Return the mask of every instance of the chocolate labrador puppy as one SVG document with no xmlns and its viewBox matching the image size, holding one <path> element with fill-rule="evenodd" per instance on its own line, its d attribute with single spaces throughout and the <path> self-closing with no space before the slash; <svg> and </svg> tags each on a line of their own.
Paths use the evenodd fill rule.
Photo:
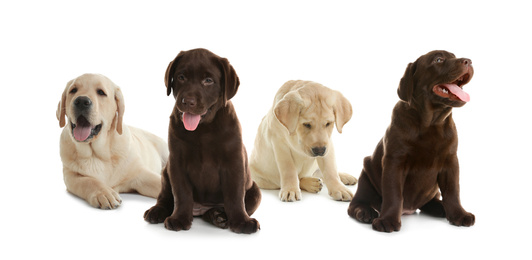
<svg viewBox="0 0 532 260">
<path fill-rule="evenodd" d="M 374 230 L 388 232 L 399 231 L 401 226 L 401 215 L 414 213 L 418 209 L 430 215 L 447 218 L 451 224 L 459 226 L 472 226 L 476 217 L 462 208 L 459 195 L 459 168 L 457 154 L 457 132 L 452 116 L 452 107 L 462 107 L 469 99 L 469 95 L 461 88 L 471 80 L 474 73 L 471 60 L 464 58 L 457 59 L 454 54 L 444 51 L 432 51 L 420 57 L 413 63 L 409 64 L 399 85 L 398 94 L 401 100 L 396 104 L 392 114 L 392 121 L 385 134 L 378 144 L 372 156 L 364 158 L 364 167 L 360 176 L 358 189 L 348 209 L 348 215 L 364 223 L 371 223 Z M 444 199 L 440 201 L 440 191 Z"/>
<path fill-rule="evenodd" d="M 151 223 L 160 223 L 164 221 L 166 229 L 178 231 L 190 229 L 194 216 L 203 216 L 203 219 L 221 228 L 228 228 L 237 233 L 253 233 L 260 229 L 259 221 L 250 217 L 260 205 L 261 193 L 257 185 L 252 181 L 248 167 L 248 157 L 242 140 L 241 127 L 230 99 L 235 95 L 239 86 L 238 76 L 228 60 L 220 57 L 205 49 L 195 49 L 180 52 L 167 68 L 165 79 L 168 95 L 173 92 L 176 102 L 170 118 L 169 131 L 169 147 L 170 153 L 168 162 L 162 173 L 162 189 L 155 205 L 144 214 L 145 220 Z"/>
</svg>

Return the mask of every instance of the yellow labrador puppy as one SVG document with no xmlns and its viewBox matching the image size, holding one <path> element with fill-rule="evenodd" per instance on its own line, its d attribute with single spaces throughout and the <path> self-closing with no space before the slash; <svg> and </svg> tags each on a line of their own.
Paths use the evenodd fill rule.
<svg viewBox="0 0 532 260">
<path fill-rule="evenodd" d="M 67 126 L 63 129 L 60 139 L 60 153 L 63 165 L 64 180 L 68 191 L 86 200 L 91 206 L 106 209 L 116 208 L 121 204 L 120 192 L 136 192 L 151 197 L 157 197 L 161 188 L 160 172 L 168 157 L 168 148 L 166 144 L 161 138 L 139 129 L 123 125 L 122 120 L 124 112 L 124 100 L 120 88 L 104 76 L 96 74 L 84 74 L 68 82 L 58 106 L 56 114 L 60 127 Z"/>
<path fill-rule="evenodd" d="M 301 189 L 310 192 L 316 193 L 320 191 L 323 185 L 321 179 L 317 176 L 322 176 L 329 193 L 335 200 L 350 201 L 353 196 L 351 191 L 343 184 L 354 185 L 357 181 L 356 177 L 343 173 L 338 173 L 336 165 L 333 145 L 331 141 L 331 136 L 335 123 L 339 134 L 352 115 L 352 108 L 350 103 L 340 92 L 332 90 L 320 84 L 309 81 L 287 81 L 276 94 L 273 107 L 263 119 L 259 127 L 250 161 L 250 168 L 252 177 L 259 187 L 265 189 L 280 189 L 279 197 L 283 201 L 295 201 L 301 199 Z"/>
</svg>

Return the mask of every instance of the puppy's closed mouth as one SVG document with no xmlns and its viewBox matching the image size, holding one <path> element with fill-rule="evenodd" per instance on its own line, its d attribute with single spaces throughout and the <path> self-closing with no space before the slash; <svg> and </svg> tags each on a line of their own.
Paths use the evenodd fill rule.
<svg viewBox="0 0 532 260">
<path fill-rule="evenodd" d="M 463 86 L 469 82 L 470 78 L 469 73 L 465 73 L 451 83 L 439 84 L 433 87 L 433 92 L 437 95 L 441 97 L 450 99 L 456 101 L 469 102 L 470 98 L 469 94 L 463 91 Z"/>
<path fill-rule="evenodd" d="M 72 134 L 77 141 L 81 142 L 85 142 L 89 140 L 98 135 L 102 127 L 102 124 L 100 124 L 95 126 L 91 125 L 89 121 L 83 116 L 79 116 L 76 121 L 75 125 L 72 121 L 71 124 Z"/>
</svg>

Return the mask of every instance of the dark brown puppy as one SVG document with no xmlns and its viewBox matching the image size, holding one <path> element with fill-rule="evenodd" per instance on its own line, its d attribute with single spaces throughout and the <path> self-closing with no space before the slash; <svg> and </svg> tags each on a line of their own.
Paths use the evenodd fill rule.
<svg viewBox="0 0 532 260">
<path fill-rule="evenodd" d="M 176 103 L 170 117 L 169 132 L 169 160 L 162 174 L 162 189 L 156 204 L 144 214 L 145 220 L 151 223 L 160 223 L 164 221 L 166 229 L 178 231 L 190 229 L 194 216 L 202 216 L 207 221 L 222 228 L 229 228 L 236 233 L 253 233 L 260 229 L 259 221 L 250 217 L 260 204 L 261 194 L 257 185 L 252 181 L 248 167 L 248 158 L 243 144 L 240 124 L 230 99 L 235 95 L 239 86 L 239 80 L 235 71 L 226 58 L 220 57 L 205 49 L 196 49 L 180 52 L 167 68 L 165 79 L 168 95 L 173 91 Z"/>
<path fill-rule="evenodd" d="M 445 217 L 453 224 L 459 226 L 472 226 L 476 217 L 462 208 L 459 196 L 459 168 L 457 154 L 457 132 L 452 116 L 452 107 L 462 107 L 469 100 L 469 96 L 461 88 L 470 81 L 474 73 L 471 60 L 465 58 L 457 59 L 454 54 L 444 51 L 433 51 L 422 56 L 408 66 L 398 88 L 399 101 L 393 110 L 391 123 L 384 136 L 378 144 L 372 156 L 364 158 L 364 167 L 360 176 L 358 189 L 348 209 L 348 214 L 359 221 L 372 224 L 373 229 L 386 232 L 399 231 L 401 226 L 401 214 L 412 214 L 418 209 L 428 214 L 439 217 Z M 440 190 L 443 200 L 440 201 Z"/>
</svg>

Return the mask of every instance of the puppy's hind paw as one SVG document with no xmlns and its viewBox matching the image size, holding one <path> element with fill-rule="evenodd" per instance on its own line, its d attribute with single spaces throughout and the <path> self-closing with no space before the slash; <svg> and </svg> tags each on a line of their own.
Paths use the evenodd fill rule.
<svg viewBox="0 0 532 260">
<path fill-rule="evenodd" d="M 222 208 L 212 208 L 205 212 L 202 217 L 205 221 L 214 225 L 220 228 L 224 229 L 228 228 L 228 221 L 227 216 L 225 212 Z"/>
<path fill-rule="evenodd" d="M 321 179 L 320 178 L 310 177 L 305 177 L 300 179 L 300 188 L 305 191 L 313 193 L 317 193 L 322 190 L 323 186 L 323 183 Z"/>
<path fill-rule="evenodd" d="M 346 185 L 354 185 L 358 182 L 357 178 L 353 176 L 346 173 L 339 173 L 339 176 L 342 183 Z"/>
<path fill-rule="evenodd" d="M 233 232 L 237 233 L 250 234 L 254 233 L 260 230 L 260 226 L 259 222 L 256 219 L 252 218 L 248 218 L 250 219 L 237 223 L 232 223 L 230 224 L 230 228 Z"/>
<path fill-rule="evenodd" d="M 171 211 L 161 206 L 157 205 L 155 205 L 144 213 L 144 220 L 152 224 L 156 224 L 164 222 L 164 221 L 167 217 L 171 215 Z"/>
<path fill-rule="evenodd" d="M 348 215 L 360 222 L 368 224 L 373 222 L 374 219 L 378 217 L 379 213 L 372 208 L 368 206 L 361 206 L 363 205 L 354 206 L 350 205 L 348 209 Z"/>
</svg>

